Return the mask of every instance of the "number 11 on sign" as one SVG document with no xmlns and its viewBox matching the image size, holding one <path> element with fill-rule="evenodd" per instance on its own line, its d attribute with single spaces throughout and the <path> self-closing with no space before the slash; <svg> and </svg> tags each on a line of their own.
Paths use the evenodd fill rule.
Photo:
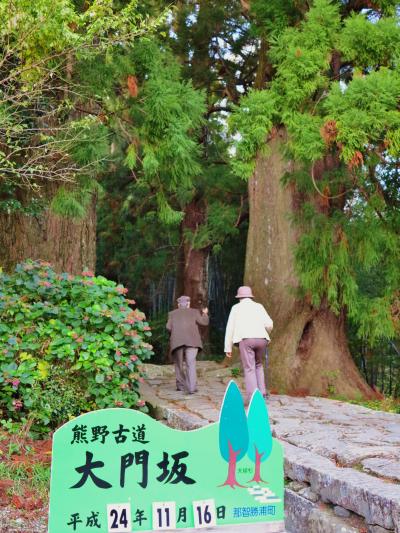
<svg viewBox="0 0 400 533">
<path fill-rule="evenodd" d="M 153 530 L 163 530 L 176 529 L 176 506 L 175 502 L 153 502 Z"/>
<path fill-rule="evenodd" d="M 194 524 L 195 528 L 204 528 L 212 526 L 216 526 L 216 517 L 215 502 L 212 498 L 208 500 L 193 501 Z"/>
</svg>

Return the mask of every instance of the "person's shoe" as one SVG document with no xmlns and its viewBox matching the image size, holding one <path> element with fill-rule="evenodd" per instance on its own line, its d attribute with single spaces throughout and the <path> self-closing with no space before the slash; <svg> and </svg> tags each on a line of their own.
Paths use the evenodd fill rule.
<svg viewBox="0 0 400 533">
<path fill-rule="evenodd" d="M 270 397 L 270 395 L 269 391 L 266 391 L 265 395 L 264 393 L 263 395 L 264 399 L 269 399 Z"/>
</svg>

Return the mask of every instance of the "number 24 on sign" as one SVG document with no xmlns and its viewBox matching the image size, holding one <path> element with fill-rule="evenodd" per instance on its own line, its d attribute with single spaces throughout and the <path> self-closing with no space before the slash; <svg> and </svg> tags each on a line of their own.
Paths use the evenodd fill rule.
<svg viewBox="0 0 400 533">
<path fill-rule="evenodd" d="M 131 513 L 130 504 L 111 504 L 107 506 L 108 531 L 116 533 L 131 533 Z"/>
</svg>

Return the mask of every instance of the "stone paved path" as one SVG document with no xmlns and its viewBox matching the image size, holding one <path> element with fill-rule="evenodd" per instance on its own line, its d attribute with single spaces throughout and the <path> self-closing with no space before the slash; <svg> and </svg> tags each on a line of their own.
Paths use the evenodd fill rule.
<svg viewBox="0 0 400 533">
<path fill-rule="evenodd" d="M 304 521 L 304 528 L 298 526 L 296 533 L 318 531 L 324 533 L 328 531 L 382 533 L 386 531 L 400 531 L 400 415 L 381 412 L 338 401 L 314 397 L 296 398 L 273 394 L 267 402 L 274 436 L 282 441 L 285 451 L 285 474 L 293 482 L 301 483 L 300 487 L 289 486 L 286 497 L 293 498 L 293 506 L 300 504 L 299 496 L 313 504 L 310 514 L 328 504 L 324 511 L 332 514 L 332 523 L 338 520 L 338 526 L 328 530 L 326 524 L 315 528 Z M 169 365 L 162 366 L 146 365 L 146 380 L 142 391 L 145 398 L 154 407 L 157 418 L 164 418 L 170 426 L 192 429 L 218 420 L 219 411 L 227 383 L 232 379 L 230 369 L 213 362 L 198 361 L 198 393 L 190 396 L 175 390 L 173 367 Z M 244 389 L 240 377 L 237 382 Z M 296 514 L 305 511 L 303 506 Z"/>
<path fill-rule="evenodd" d="M 339 466 L 351 466 L 377 476 L 400 482 L 400 415 L 381 412 L 343 402 L 316 397 L 296 398 L 272 394 L 267 403 L 274 436 L 289 443 L 335 461 Z M 199 392 L 193 395 L 187 395 L 175 390 L 173 378 L 173 368 L 169 365 L 162 367 L 147 365 L 148 382 L 159 399 L 169 403 L 188 414 L 201 419 L 205 423 L 217 421 L 221 404 L 227 383 L 232 379 L 229 368 L 225 368 L 211 362 L 199 361 Z M 237 381 L 244 390 L 240 377 Z"/>
</svg>

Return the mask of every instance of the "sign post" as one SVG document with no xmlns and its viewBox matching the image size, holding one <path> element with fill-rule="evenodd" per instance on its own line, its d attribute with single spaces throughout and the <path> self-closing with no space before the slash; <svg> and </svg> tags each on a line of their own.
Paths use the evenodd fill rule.
<svg viewBox="0 0 400 533">
<path fill-rule="evenodd" d="M 84 414 L 62 426 L 54 435 L 50 494 L 49 533 L 97 532 L 104 533 L 129 533 L 137 531 L 162 531 L 190 528 L 206 528 L 223 525 L 283 521 L 283 458 L 282 447 L 271 435 L 266 404 L 260 392 L 256 390 L 246 414 L 239 389 L 232 380 L 227 388 L 221 410 L 220 421 L 200 429 L 189 431 L 173 430 L 140 412 L 127 409 L 105 409 Z"/>
</svg>

